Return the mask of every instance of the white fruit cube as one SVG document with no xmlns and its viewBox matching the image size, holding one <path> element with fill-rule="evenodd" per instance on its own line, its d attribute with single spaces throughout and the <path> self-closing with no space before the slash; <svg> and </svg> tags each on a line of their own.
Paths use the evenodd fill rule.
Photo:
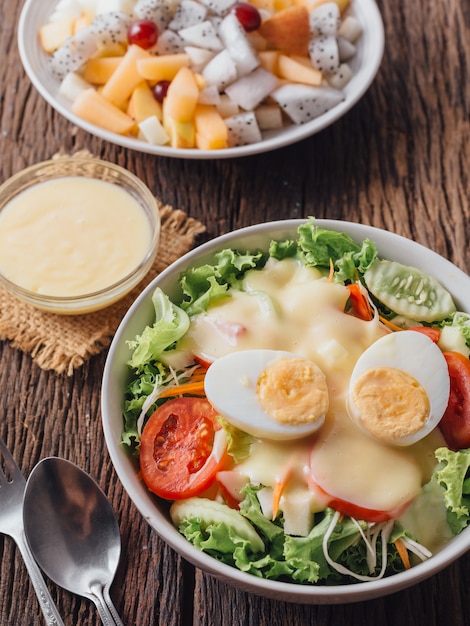
<svg viewBox="0 0 470 626">
<path fill-rule="evenodd" d="M 139 132 L 139 138 L 144 140 L 153 145 L 164 145 L 170 142 L 170 138 L 166 131 L 156 116 L 152 116 L 147 118 L 138 124 Z"/>
</svg>

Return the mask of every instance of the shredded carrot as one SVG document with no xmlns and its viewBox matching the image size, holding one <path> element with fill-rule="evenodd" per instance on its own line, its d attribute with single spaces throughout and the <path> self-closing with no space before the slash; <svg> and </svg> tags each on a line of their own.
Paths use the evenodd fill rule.
<svg viewBox="0 0 470 626">
<path fill-rule="evenodd" d="M 328 282 L 331 283 L 333 282 L 334 272 L 334 264 L 331 258 L 330 259 L 329 261 L 330 267 L 328 279 Z"/>
<path fill-rule="evenodd" d="M 294 463 L 290 460 L 286 465 L 282 472 L 280 479 L 276 482 L 273 493 L 272 501 L 273 515 L 272 519 L 274 520 L 277 516 L 279 509 L 280 500 L 283 493 L 289 480 L 292 475 L 294 467 Z"/>
<path fill-rule="evenodd" d="M 404 330 L 398 326 L 394 324 L 390 321 L 383 317 L 379 315 L 379 320 L 385 325 L 389 328 L 394 331 L 399 331 Z"/>
<path fill-rule="evenodd" d="M 401 559 L 404 565 L 405 569 L 410 569 L 411 565 L 409 559 L 408 551 L 402 541 L 398 540 L 397 539 L 394 543 L 394 544 Z"/>
<path fill-rule="evenodd" d="M 198 395 L 204 396 L 204 379 L 196 380 L 197 381 L 192 380 L 186 383 L 180 385 L 172 386 L 165 388 L 159 395 L 160 398 L 176 396 L 186 394 Z"/>
</svg>

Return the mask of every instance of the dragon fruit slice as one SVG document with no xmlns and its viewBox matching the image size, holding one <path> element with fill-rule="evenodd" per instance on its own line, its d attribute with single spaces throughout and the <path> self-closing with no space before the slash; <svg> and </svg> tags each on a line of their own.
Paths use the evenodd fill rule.
<svg viewBox="0 0 470 626">
<path fill-rule="evenodd" d="M 55 77 L 62 81 L 69 72 L 75 72 L 98 50 L 98 46 L 95 34 L 91 26 L 88 26 L 67 39 L 64 44 L 49 57 L 49 65 L 52 72 Z"/>
<path fill-rule="evenodd" d="M 185 28 L 204 21 L 207 13 L 207 8 L 200 4 L 200 3 L 193 0 L 182 0 L 176 11 L 175 15 L 168 25 L 168 28 L 175 31 Z"/>
<path fill-rule="evenodd" d="M 221 50 L 214 58 L 209 61 L 202 71 L 202 75 L 208 85 L 216 85 L 220 91 L 222 91 L 237 78 L 237 69 L 235 64 L 227 50 Z"/>
<path fill-rule="evenodd" d="M 228 95 L 239 107 L 248 111 L 255 109 L 278 85 L 278 78 L 270 72 L 262 68 L 257 68 L 251 73 L 240 78 L 227 87 L 225 91 Z"/>
<path fill-rule="evenodd" d="M 188 56 L 190 60 L 190 64 L 191 68 L 194 72 L 201 72 L 210 60 L 215 56 L 214 52 L 206 49 L 193 46 L 185 46 L 184 51 Z"/>
<path fill-rule="evenodd" d="M 254 70 L 260 63 L 258 56 L 250 43 L 240 22 L 234 14 L 228 14 L 222 21 L 219 27 L 219 35 L 223 43 L 237 66 L 238 75 L 242 76 L 247 74 Z"/>
<path fill-rule="evenodd" d="M 179 35 L 187 44 L 214 51 L 219 51 L 223 49 L 223 45 L 213 25 L 210 21 L 207 20 L 180 30 Z"/>
<path fill-rule="evenodd" d="M 152 54 L 162 55 L 167 54 L 174 54 L 183 52 L 186 44 L 176 32 L 169 30 L 164 30 L 159 36 L 158 40 L 156 44 L 149 52 Z"/>
<path fill-rule="evenodd" d="M 352 77 L 353 73 L 351 67 L 346 63 L 341 63 L 337 70 L 328 76 L 328 83 L 333 87 L 337 89 L 343 89 Z"/>
<path fill-rule="evenodd" d="M 310 14 L 310 31 L 312 37 L 327 36 L 333 35 L 336 36 L 340 25 L 340 14 L 338 4 L 334 2 L 328 2 L 313 10 Z"/>
<path fill-rule="evenodd" d="M 312 38 L 309 44 L 309 55 L 314 68 L 323 72 L 326 73 L 334 72 L 339 66 L 339 51 L 336 37 L 331 35 L 327 36 L 323 36 Z"/>
<path fill-rule="evenodd" d="M 90 26 L 92 32 L 98 44 L 105 46 L 111 44 L 122 44 L 127 43 L 127 34 L 129 26 L 132 20 L 129 14 L 121 12 L 109 12 L 97 15 Z"/>
<path fill-rule="evenodd" d="M 198 102 L 202 104 L 217 105 L 220 103 L 220 94 L 218 88 L 214 85 L 204 87 L 199 94 Z"/>
<path fill-rule="evenodd" d="M 227 12 L 236 1 L 237 0 L 199 0 L 201 4 L 205 5 L 209 10 L 218 15 L 225 15 Z"/>
<path fill-rule="evenodd" d="M 258 142 L 262 140 L 261 132 L 254 112 L 250 111 L 227 118 L 224 120 L 228 130 L 228 146 L 233 147 L 246 145 Z"/>
<path fill-rule="evenodd" d="M 308 122 L 336 106 L 345 99 L 341 91 L 327 86 L 316 87 L 312 86 L 297 84 L 286 84 L 271 93 L 271 97 L 275 100 L 295 124 L 302 124 Z"/>
<path fill-rule="evenodd" d="M 137 19 L 147 19 L 155 22 L 158 26 L 159 32 L 163 32 L 167 27 L 174 15 L 178 6 L 178 2 L 171 0 L 137 0 L 137 1 L 134 7 L 134 14 Z"/>
</svg>

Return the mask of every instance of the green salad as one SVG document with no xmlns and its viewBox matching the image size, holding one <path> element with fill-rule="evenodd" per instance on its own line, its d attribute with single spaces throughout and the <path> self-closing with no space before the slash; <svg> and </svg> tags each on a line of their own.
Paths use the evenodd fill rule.
<svg viewBox="0 0 470 626">
<path fill-rule="evenodd" d="M 152 295 L 156 319 L 129 343 L 130 381 L 125 391 L 122 442 L 139 460 L 142 477 L 150 491 L 168 502 L 172 521 L 187 540 L 216 559 L 258 577 L 303 584 L 341 584 L 373 580 L 410 568 L 427 558 L 470 524 L 470 317 L 458 310 L 447 288 L 419 270 L 379 256 L 373 241 L 356 242 L 347 234 L 318 227 L 313 218 L 299 226 L 296 239 L 271 242 L 268 250 L 222 250 L 215 255 L 213 263 L 191 268 L 180 277 L 181 298 L 174 302 L 158 287 Z M 431 432 L 416 430 L 411 445 L 406 438 L 390 441 L 358 427 L 350 415 L 348 385 L 359 356 L 379 345 L 383 338 L 403 333 L 412 341 L 403 362 L 413 361 L 414 337 L 438 353 L 440 367 L 447 382 L 443 412 Z M 215 406 L 206 390 L 211 365 L 235 352 L 256 357 L 272 351 L 297 357 L 316 362 L 324 373 L 330 405 L 315 430 L 303 436 L 272 436 L 256 424 L 259 399 L 245 377 L 230 371 L 216 383 L 228 410 Z M 398 396 L 385 409 L 395 416 Z M 277 382 L 291 394 L 294 381 Z M 291 416 L 283 432 L 296 431 Z M 246 390 L 253 409 L 241 399 Z M 239 414 L 246 423 L 231 419 Z M 333 463 L 332 449 L 340 454 Z"/>
</svg>

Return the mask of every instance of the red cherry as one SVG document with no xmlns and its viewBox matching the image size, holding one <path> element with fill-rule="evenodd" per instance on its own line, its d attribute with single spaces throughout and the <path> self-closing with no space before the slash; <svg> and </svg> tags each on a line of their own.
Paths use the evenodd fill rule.
<svg viewBox="0 0 470 626">
<path fill-rule="evenodd" d="M 153 96 L 158 102 L 162 103 L 167 93 L 170 82 L 169 80 L 160 80 L 153 88 Z"/>
<path fill-rule="evenodd" d="M 131 23 L 128 29 L 128 34 L 127 36 L 129 45 L 136 45 L 146 50 L 152 48 L 157 43 L 159 34 L 157 25 L 152 20 L 138 20 Z"/>
<path fill-rule="evenodd" d="M 261 16 L 257 8 L 245 2 L 236 2 L 232 7 L 231 11 L 237 18 L 246 32 L 251 32 L 259 28 L 261 21 Z"/>
</svg>

